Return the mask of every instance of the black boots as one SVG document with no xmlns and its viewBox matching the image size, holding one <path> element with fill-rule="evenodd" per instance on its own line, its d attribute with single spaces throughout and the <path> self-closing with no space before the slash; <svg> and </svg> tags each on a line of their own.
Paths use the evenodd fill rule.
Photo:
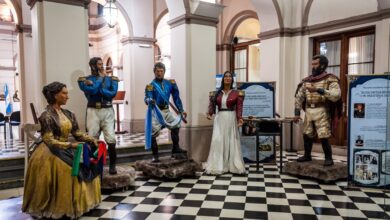
<svg viewBox="0 0 390 220">
<path fill-rule="evenodd" d="M 180 148 L 179 145 L 179 128 L 176 128 L 171 130 L 171 137 L 173 145 L 172 152 L 172 158 L 177 159 L 187 159 L 187 151 Z"/>
<path fill-rule="evenodd" d="M 115 146 L 117 144 L 108 144 L 109 163 L 109 174 L 113 175 L 116 174 L 117 174 L 116 165 L 116 160 L 117 156 Z"/>
<path fill-rule="evenodd" d="M 321 138 L 321 142 L 323 150 L 325 157 L 324 166 L 331 166 L 335 163 L 333 163 L 332 155 L 332 151 L 330 143 L 329 145 L 329 140 L 326 138 L 322 139 Z"/>
<path fill-rule="evenodd" d="M 152 162 L 156 162 L 154 163 L 160 162 L 159 159 L 158 151 L 158 147 L 156 137 L 152 137 L 152 143 L 151 150 L 152 148 L 153 157 Z"/>
<path fill-rule="evenodd" d="M 297 161 L 298 162 L 303 162 L 310 161 L 312 160 L 311 156 L 311 152 L 313 143 L 313 139 L 305 135 L 303 135 L 304 143 L 304 149 L 305 151 L 304 156 L 298 158 Z"/>
</svg>

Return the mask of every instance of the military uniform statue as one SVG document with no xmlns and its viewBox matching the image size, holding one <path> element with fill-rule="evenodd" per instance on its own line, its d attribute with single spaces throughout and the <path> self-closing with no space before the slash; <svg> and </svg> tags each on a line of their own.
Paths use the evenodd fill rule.
<svg viewBox="0 0 390 220">
<path fill-rule="evenodd" d="M 173 101 L 178 111 L 180 117 L 186 117 L 187 113 L 184 111 L 182 102 L 179 95 L 179 91 L 178 87 L 174 79 L 168 80 L 164 79 L 165 69 L 165 65 L 162 63 L 156 63 L 154 67 L 155 79 L 151 83 L 146 86 L 145 91 L 145 103 L 148 105 L 152 105 L 159 109 L 160 118 L 155 114 L 150 118 L 152 127 L 151 132 L 152 133 L 151 148 L 153 155 L 153 162 L 159 162 L 158 147 L 156 138 L 159 136 L 161 130 L 165 127 L 169 128 L 171 131 L 171 137 L 173 145 L 172 152 L 172 158 L 179 158 L 184 155 L 186 158 L 186 151 L 181 149 L 179 146 L 179 136 L 180 120 L 171 113 L 169 109 L 170 104 L 169 101 L 170 96 L 172 95 Z"/>
<path fill-rule="evenodd" d="M 311 152 L 314 138 L 316 134 L 321 141 L 322 146 L 325 156 L 324 166 L 329 166 L 333 165 L 332 152 L 331 146 L 328 139 L 331 135 L 331 118 L 338 117 L 332 113 L 338 110 L 339 116 L 340 116 L 341 91 L 340 89 L 339 80 L 335 75 L 325 72 L 328 62 L 327 58 L 322 55 L 313 56 L 312 63 L 312 75 L 304 79 L 298 86 L 295 97 L 295 121 L 300 120 L 300 113 L 301 109 L 305 110 L 304 129 L 303 133 L 305 154 L 296 160 L 299 162 L 311 161 Z"/>
<path fill-rule="evenodd" d="M 93 57 L 89 63 L 92 74 L 86 77 L 80 77 L 78 80 L 79 87 L 84 93 L 88 101 L 87 108 L 87 124 L 88 134 L 98 139 L 102 130 L 104 138 L 108 146 L 109 160 L 110 161 L 109 170 L 109 174 L 116 174 L 116 142 L 114 126 L 115 120 L 115 116 L 112 101 L 116 95 L 118 88 L 118 78 L 114 76 L 106 76 L 101 58 Z"/>
</svg>

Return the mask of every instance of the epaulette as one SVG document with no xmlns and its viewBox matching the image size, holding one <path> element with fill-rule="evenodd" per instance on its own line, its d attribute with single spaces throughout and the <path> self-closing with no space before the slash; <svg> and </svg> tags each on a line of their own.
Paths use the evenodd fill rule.
<svg viewBox="0 0 390 220">
<path fill-rule="evenodd" d="M 176 84 L 176 81 L 173 79 L 171 79 L 169 80 L 171 84 Z"/>
<path fill-rule="evenodd" d="M 215 91 L 211 91 L 210 93 L 209 91 L 209 97 L 214 97 L 216 93 Z"/>
<path fill-rule="evenodd" d="M 146 86 L 146 91 L 153 91 L 153 85 L 149 84 Z"/>
<path fill-rule="evenodd" d="M 331 76 L 329 77 L 328 77 L 327 81 L 330 82 L 338 82 L 339 81 L 336 76 Z"/>
<path fill-rule="evenodd" d="M 79 77 L 78 80 L 79 82 L 87 80 L 87 77 L 83 76 L 84 77 Z"/>
<path fill-rule="evenodd" d="M 115 76 L 111 76 L 112 80 L 116 81 L 120 81 L 118 77 Z"/>
<path fill-rule="evenodd" d="M 239 90 L 239 96 L 245 96 L 245 91 L 241 90 Z"/>
</svg>

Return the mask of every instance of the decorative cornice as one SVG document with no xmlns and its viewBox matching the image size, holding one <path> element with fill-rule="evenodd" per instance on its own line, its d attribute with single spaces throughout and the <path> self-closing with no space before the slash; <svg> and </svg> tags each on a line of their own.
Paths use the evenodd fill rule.
<svg viewBox="0 0 390 220">
<path fill-rule="evenodd" d="M 385 19 L 390 18 L 390 9 L 387 9 L 376 12 L 366 14 L 352 17 L 344 19 L 341 19 L 314 25 L 301 27 L 297 28 L 281 28 L 263 32 L 258 35 L 260 40 L 264 40 L 273 38 L 278 37 L 288 37 L 301 36 L 320 33 L 335 30 L 349 27 L 354 26 L 376 22 Z"/>
<path fill-rule="evenodd" d="M 228 51 L 232 48 L 231 44 L 217 44 L 216 46 L 216 50 L 219 51 Z"/>
<path fill-rule="evenodd" d="M 89 27 L 90 32 L 91 31 L 95 31 L 100 29 L 107 25 L 106 21 L 105 23 L 100 24 L 96 25 L 91 25 L 90 23 Z"/>
<path fill-rule="evenodd" d="M 16 71 L 16 67 L 10 67 L 4 66 L 0 66 L 0 70 L 7 71 Z"/>
<path fill-rule="evenodd" d="M 128 37 L 121 39 L 121 43 L 124 45 L 131 43 L 148 44 L 153 44 L 158 41 L 154 38 L 140 37 Z"/>
<path fill-rule="evenodd" d="M 218 21 L 218 19 L 216 18 L 202 16 L 190 14 L 186 14 L 182 15 L 167 22 L 170 25 L 171 29 L 180 25 L 185 24 L 197 24 L 209 26 L 217 27 Z"/>
<path fill-rule="evenodd" d="M 16 31 L 20 33 L 32 33 L 32 27 L 31 25 L 27 25 L 21 24 L 16 26 Z"/>
<path fill-rule="evenodd" d="M 41 2 L 45 1 L 57 3 L 71 5 L 77 6 L 81 6 L 87 9 L 89 4 L 90 4 L 91 0 L 27 0 L 27 3 L 30 7 L 31 10 L 34 6 L 36 2 Z"/>
</svg>

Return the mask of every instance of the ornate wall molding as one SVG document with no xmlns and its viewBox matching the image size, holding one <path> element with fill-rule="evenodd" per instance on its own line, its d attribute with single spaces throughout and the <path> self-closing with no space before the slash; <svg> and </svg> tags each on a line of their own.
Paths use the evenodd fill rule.
<svg viewBox="0 0 390 220">
<path fill-rule="evenodd" d="M 89 4 L 92 1 L 90 0 L 27 0 L 27 4 L 29 5 L 31 9 L 33 8 L 36 2 L 41 2 L 45 1 L 57 3 L 71 5 L 77 6 L 81 6 L 87 9 Z"/>
<path fill-rule="evenodd" d="M 218 19 L 216 18 L 202 16 L 198 15 L 190 14 L 186 14 L 182 15 L 167 22 L 170 25 L 171 29 L 180 25 L 185 24 L 197 24 L 209 26 L 217 27 L 218 21 Z"/>
<path fill-rule="evenodd" d="M 124 45 L 125 45 L 129 43 L 133 43 L 148 44 L 154 44 L 157 40 L 155 38 L 139 37 L 128 37 L 121 39 L 121 43 Z"/>
</svg>

